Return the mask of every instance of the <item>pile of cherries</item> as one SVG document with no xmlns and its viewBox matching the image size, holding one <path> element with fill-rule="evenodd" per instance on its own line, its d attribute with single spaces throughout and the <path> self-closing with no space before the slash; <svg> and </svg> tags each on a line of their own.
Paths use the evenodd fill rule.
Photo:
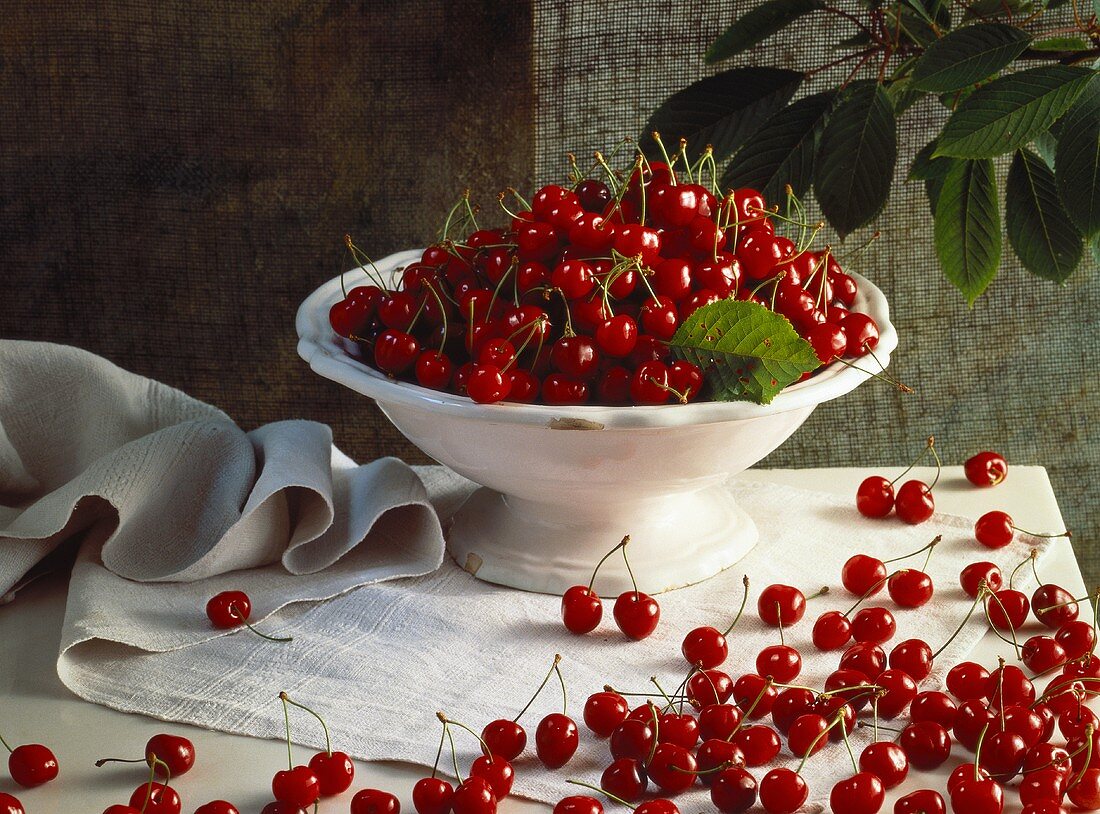
<svg viewBox="0 0 1100 814">
<path fill-rule="evenodd" d="M 776 223 L 794 223 L 770 209 L 758 191 L 744 187 L 722 195 L 714 181 L 704 182 L 705 156 L 692 168 L 679 154 L 665 162 L 637 160 L 625 171 L 613 171 L 599 154 L 593 170 L 604 169 L 603 181 L 575 172 L 569 184 L 543 186 L 514 212 L 506 229 L 479 229 L 474 209 L 465 196 L 447 218 L 442 240 L 401 271 L 395 288 L 373 269 L 373 264 L 347 239 L 353 258 L 364 270 L 367 284 L 353 286 L 329 311 L 335 333 L 358 343 L 365 358 L 386 375 L 487 403 L 498 401 L 617 405 L 686 402 L 700 397 L 706 371 L 671 354 L 668 342 L 682 322 L 699 307 L 727 298 L 751 300 L 783 314 L 812 346 L 823 364 L 845 356 L 860 356 L 877 346 L 879 329 L 870 316 L 851 310 L 857 295 L 857 282 L 843 271 L 829 249 L 811 251 L 804 236 L 817 228 L 798 223 L 802 246 L 776 231 Z"/>
</svg>

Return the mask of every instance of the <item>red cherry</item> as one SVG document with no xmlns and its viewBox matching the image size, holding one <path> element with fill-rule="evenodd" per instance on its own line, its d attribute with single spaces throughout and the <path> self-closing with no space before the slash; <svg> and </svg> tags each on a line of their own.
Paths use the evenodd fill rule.
<svg viewBox="0 0 1100 814">
<path fill-rule="evenodd" d="M 392 376 L 396 376 L 406 370 L 414 364 L 421 350 L 418 340 L 410 334 L 392 328 L 384 331 L 375 339 L 374 358 L 376 366 L 384 372 Z"/>
<path fill-rule="evenodd" d="M 955 767 L 950 774 L 946 785 L 946 789 L 950 795 L 958 786 L 968 780 L 983 779 L 989 779 L 989 774 L 983 769 L 971 761 L 971 762 L 961 764 Z"/>
<path fill-rule="evenodd" d="M 760 719 L 769 713 L 779 692 L 772 682 L 756 674 L 747 674 L 742 676 L 734 683 L 733 694 L 734 701 L 744 712 L 746 717 L 753 719 Z"/>
<path fill-rule="evenodd" d="M 235 806 L 228 802 L 223 800 L 215 800 L 202 805 L 196 809 L 195 814 L 241 814 Z M 353 807 L 352 814 L 364 814 L 364 812 L 357 812 Z M 3 814 L 1 808 L 0 814 Z"/>
<path fill-rule="evenodd" d="M 988 687 L 989 672 L 979 664 L 972 662 L 961 662 L 950 669 L 946 677 L 946 685 L 949 691 L 958 699 L 963 701 L 984 698 Z"/>
<path fill-rule="evenodd" d="M 206 613 L 211 622 L 216 628 L 227 629 L 238 627 L 248 620 L 251 610 L 251 603 L 247 594 L 242 591 L 225 591 L 216 595 L 209 600 L 206 607 Z"/>
<path fill-rule="evenodd" d="M 595 212 L 602 210 L 612 199 L 612 194 L 604 183 L 594 179 L 583 179 L 576 187 L 574 191 L 580 204 L 586 211 Z M 576 812 L 576 814 L 589 814 L 586 812 Z M 563 811 L 557 814 L 564 814 Z"/>
<path fill-rule="evenodd" d="M 810 344 L 822 364 L 829 364 L 835 359 L 845 355 L 847 344 L 846 336 L 843 328 L 835 324 L 826 322 L 812 326 L 804 337 Z M 858 507 L 858 491 L 857 493 L 857 509 Z"/>
<path fill-rule="evenodd" d="M 796 719 L 801 715 L 811 712 L 815 699 L 814 693 L 810 689 L 799 687 L 791 687 L 780 692 L 772 705 L 771 714 L 773 722 L 779 731 L 787 733 Z"/>
<path fill-rule="evenodd" d="M 742 237 L 737 248 L 737 257 L 746 275 L 753 280 L 762 280 L 774 274 L 775 266 L 788 257 L 779 238 L 764 229 L 751 228 Z"/>
<path fill-rule="evenodd" d="M 996 669 L 990 673 L 986 694 L 994 708 L 1003 709 L 1016 705 L 1030 705 L 1035 699 L 1035 691 L 1034 686 L 1021 669 L 1014 665 L 1005 665 Z"/>
<path fill-rule="evenodd" d="M 631 396 L 636 404 L 662 404 L 668 401 L 670 394 L 667 365 L 660 361 L 648 361 L 638 366 L 631 380 L 630 389 Z"/>
<path fill-rule="evenodd" d="M 845 646 L 851 639 L 851 625 L 847 617 L 839 611 L 829 611 L 822 614 L 815 622 L 812 633 L 812 639 L 815 646 L 821 651 L 835 650 Z"/>
<path fill-rule="evenodd" d="M 600 788 L 629 802 L 635 802 L 641 798 L 648 786 L 648 775 L 644 766 L 640 760 L 632 758 L 620 758 L 613 761 L 604 771 L 601 777 Z"/>
<path fill-rule="evenodd" d="M 658 799 L 645 802 L 639 805 L 635 810 L 635 814 L 680 814 L 678 807 L 670 801 L 665 799 Z"/>
<path fill-rule="evenodd" d="M 886 666 L 886 656 L 884 650 L 877 645 L 860 643 L 856 643 L 847 648 L 842 655 L 839 661 L 840 672 L 847 671 L 854 671 L 860 673 L 872 682 L 882 673 Z"/>
<path fill-rule="evenodd" d="M 1005 782 L 1016 776 L 1022 767 L 1027 750 L 1027 746 L 1022 737 L 1014 732 L 1005 731 L 1001 732 L 988 733 L 981 745 L 979 765 L 987 771 L 992 778 L 1000 782 Z"/>
<path fill-rule="evenodd" d="M 658 743 L 673 743 L 689 750 L 694 748 L 699 738 L 699 730 L 697 721 L 691 714 L 685 714 L 667 713 L 659 716 L 658 737 Z"/>
<path fill-rule="evenodd" d="M 577 585 L 570 588 L 562 595 L 561 613 L 564 625 L 571 632 L 579 635 L 589 633 L 598 626 L 602 618 L 603 605 L 600 597 L 587 586 Z"/>
<path fill-rule="evenodd" d="M 821 715 L 810 712 L 801 715 L 794 720 L 787 733 L 788 746 L 794 757 L 803 758 L 810 754 L 815 754 L 823 748 L 829 740 L 824 735 L 830 723 Z"/>
<path fill-rule="evenodd" d="M 458 785 L 451 798 L 451 811 L 455 814 L 495 814 L 497 807 L 497 802 L 490 784 L 482 778 L 476 777 L 469 777 Z"/>
<path fill-rule="evenodd" d="M 0 792 L 0 814 L 25 814 L 25 809 L 17 798 L 7 793 Z M 105 814 L 113 814 L 109 808 Z M 116 807 L 119 808 L 127 809 L 130 807 Z M 129 814 L 129 812 L 124 812 L 124 814 Z"/>
<path fill-rule="evenodd" d="M 699 713 L 699 720 L 700 736 L 703 740 L 716 739 L 729 740 L 740 724 L 743 717 L 741 709 L 733 704 L 721 703 L 703 707 Z"/>
<path fill-rule="evenodd" d="M 1076 619 L 1079 613 L 1079 607 L 1072 594 L 1061 587 L 1053 584 L 1045 584 L 1038 587 L 1033 593 L 1031 600 L 1031 606 L 1035 616 L 1045 627 L 1055 630 Z"/>
<path fill-rule="evenodd" d="M 575 722 L 566 715 L 559 713 L 550 713 L 539 722 L 535 736 L 536 752 L 539 759 L 547 768 L 556 769 L 566 764 L 573 756 L 579 744 L 579 734 Z"/>
<path fill-rule="evenodd" d="M 671 743 L 659 743 L 646 767 L 650 779 L 666 793 L 675 794 L 685 790 L 694 784 L 697 765 L 694 755 L 687 749 L 680 745 Z"/>
<path fill-rule="evenodd" d="M 333 796 L 341 793 L 350 787 L 354 779 L 355 770 L 353 762 L 346 753 L 337 751 L 330 752 L 318 752 L 309 760 L 309 767 L 317 778 L 321 796 Z"/>
<path fill-rule="evenodd" d="M 954 724 L 957 712 L 957 706 L 946 694 L 936 691 L 919 692 L 910 705 L 910 719 L 914 722 L 929 720 L 939 724 L 947 729 L 951 729 Z"/>
<path fill-rule="evenodd" d="M 921 789 L 903 796 L 896 801 L 894 807 L 894 814 L 946 814 L 946 805 L 944 799 L 937 791 L 929 789 Z"/>
<path fill-rule="evenodd" d="M 1003 810 L 1004 804 L 1003 791 L 1000 785 L 993 779 L 985 779 L 977 780 L 969 779 L 960 783 L 950 795 L 952 810 L 956 812 L 965 812 L 969 814 L 1000 814 Z"/>
<path fill-rule="evenodd" d="M 895 743 L 880 741 L 868 745 L 862 752 L 859 759 L 859 767 L 864 772 L 868 772 L 879 778 L 886 789 L 891 789 L 901 784 L 906 778 L 909 768 L 909 761 L 903 749 Z"/>
<path fill-rule="evenodd" d="M 129 805 L 145 814 L 180 814 L 182 805 L 179 795 L 172 787 L 155 782 L 142 784 L 135 789 L 130 798 Z"/>
<path fill-rule="evenodd" d="M 369 788 L 358 791 L 353 797 L 350 804 L 350 814 L 400 814 L 400 803 L 397 797 L 390 793 L 376 789 Z"/>
<path fill-rule="evenodd" d="M 878 326 L 870 316 L 857 312 L 851 312 L 843 317 L 840 324 L 844 328 L 848 343 L 846 355 L 851 356 L 860 356 L 876 348 L 880 337 Z"/>
<path fill-rule="evenodd" d="M 749 772 L 737 765 L 718 772 L 712 781 L 710 792 L 712 802 L 717 809 L 725 814 L 741 814 L 752 808 L 757 798 L 757 782 Z"/>
<path fill-rule="evenodd" d="M 877 709 L 880 716 L 887 719 L 894 718 L 901 714 L 910 703 L 917 696 L 917 686 L 915 681 L 906 673 L 902 670 L 894 669 L 888 669 L 879 674 L 875 681 L 884 691 L 877 700 Z"/>
<path fill-rule="evenodd" d="M 306 814 L 305 809 L 298 806 L 277 801 L 273 801 L 265 805 L 260 814 Z"/>
<path fill-rule="evenodd" d="M 668 366 L 669 387 L 677 394 L 681 403 L 685 403 L 694 399 L 701 392 L 704 381 L 703 371 L 695 364 L 686 360 L 677 360 Z"/>
<path fill-rule="evenodd" d="M 1007 474 L 1007 464 L 1003 456 L 995 452 L 985 451 L 977 454 L 968 459 L 964 465 L 964 471 L 967 478 L 974 485 L 980 487 L 994 486 L 1003 481 Z"/>
<path fill-rule="evenodd" d="M 668 340 L 674 335 L 679 323 L 679 314 L 673 297 L 658 295 L 657 299 L 650 298 L 642 304 L 639 314 L 644 332 L 651 335 L 660 340 Z"/>
<path fill-rule="evenodd" d="M 778 734 L 772 728 L 762 725 L 753 725 L 739 729 L 733 738 L 745 756 L 746 765 L 752 767 L 767 765 L 778 755 L 781 747 L 781 742 Z"/>
<path fill-rule="evenodd" d="M 110 806 L 104 810 L 104 814 L 141 814 L 140 809 L 127 805 L 116 804 Z M 18 809 L 18 814 L 23 814 L 24 809 L 20 806 Z M 266 814 L 267 810 L 265 807 L 264 812 Z"/>
<path fill-rule="evenodd" d="M 508 396 L 511 384 L 511 380 L 495 365 L 478 362 L 473 365 L 466 382 L 467 395 L 475 402 L 485 404 L 497 403 Z"/>
<path fill-rule="evenodd" d="M 661 236 L 655 229 L 637 224 L 626 224 L 616 230 L 614 248 L 625 257 L 640 257 L 643 266 L 650 266 L 656 261 L 661 249 Z"/>
<path fill-rule="evenodd" d="M 802 663 L 801 656 L 795 648 L 782 644 L 766 647 L 757 655 L 756 666 L 759 675 L 770 676 L 780 683 L 789 683 L 801 673 Z"/>
<path fill-rule="evenodd" d="M 856 554 L 849 558 L 842 567 L 841 576 L 842 583 L 847 590 L 855 596 L 872 596 L 880 592 L 885 585 L 887 577 L 887 571 L 885 565 L 880 559 L 864 554 Z"/>
<path fill-rule="evenodd" d="M 628 758 L 638 760 L 647 760 L 656 738 L 651 722 L 631 717 L 630 717 L 611 733 L 609 745 L 612 756 L 617 759 Z"/>
<path fill-rule="evenodd" d="M 590 796 L 576 795 L 563 798 L 554 806 L 553 814 L 603 814 L 604 809 L 600 801 Z M 609 792 L 606 786 L 600 786 Z"/>
<path fill-rule="evenodd" d="M 728 655 L 728 648 L 725 636 L 714 627 L 706 626 L 693 629 L 685 636 L 681 648 L 682 654 L 687 662 L 692 665 L 697 665 L 704 669 L 718 667 L 725 661 Z"/>
<path fill-rule="evenodd" d="M 1083 621 L 1072 621 L 1062 625 L 1055 634 L 1055 639 L 1064 649 L 1068 660 L 1076 659 L 1092 652 L 1096 644 L 1096 634 L 1093 625 Z"/>
<path fill-rule="evenodd" d="M 702 743 L 695 754 L 698 766 L 699 780 L 705 785 L 711 785 L 715 778 L 714 770 L 731 766 L 743 766 L 745 762 L 745 756 L 737 744 L 725 739 L 710 739 Z"/>
<path fill-rule="evenodd" d="M 697 709 L 724 703 L 731 697 L 734 687 L 732 679 L 725 673 L 718 670 L 712 669 L 695 673 L 687 682 L 687 692 L 690 703 Z"/>
<path fill-rule="evenodd" d="M 1030 609 L 1030 603 L 1025 594 L 1012 589 L 1002 589 L 993 593 L 986 601 L 986 606 L 989 620 L 994 627 L 1002 631 L 1019 630 L 1026 620 Z"/>
<path fill-rule="evenodd" d="M 1087 768 L 1071 785 L 1067 793 L 1068 798 L 1076 807 L 1086 810 L 1095 810 L 1100 809 L 1100 769 L 1094 768 Z"/>
<path fill-rule="evenodd" d="M 454 370 L 454 366 L 450 358 L 439 350 L 429 349 L 421 352 L 417 358 L 414 370 L 417 381 L 421 386 L 444 391 L 450 383 Z"/>
<path fill-rule="evenodd" d="M 510 762 L 499 756 L 491 756 L 481 755 L 472 763 L 469 776 L 482 778 L 489 783 L 497 800 L 503 800 L 510 793 L 514 780 L 514 770 Z"/>
<path fill-rule="evenodd" d="M 603 321 L 596 329 L 596 342 L 602 352 L 606 355 L 612 357 L 624 357 L 629 355 L 633 350 L 637 342 L 638 334 L 638 328 L 633 318 L 624 314 L 620 314 Z"/>
<path fill-rule="evenodd" d="M 589 391 L 586 383 L 572 379 L 561 374 L 551 374 L 544 379 L 542 388 L 543 400 L 548 404 L 568 405 L 575 404 L 582 404 L 588 401 Z"/>
<path fill-rule="evenodd" d="M 972 699 L 962 703 L 958 709 L 952 731 L 955 740 L 965 748 L 971 751 L 975 751 L 983 730 L 996 727 L 999 721 L 998 714 L 981 699 Z"/>
<path fill-rule="evenodd" d="M 901 642 L 894 646 L 889 655 L 889 666 L 893 668 L 903 670 L 917 682 L 923 681 L 931 672 L 933 661 L 933 655 L 931 647 L 921 639 L 910 639 Z"/>
<path fill-rule="evenodd" d="M 305 808 L 314 804 L 321 795 L 320 782 L 312 770 L 306 766 L 297 766 L 290 769 L 276 772 L 272 781 L 272 792 L 277 801 L 287 804 Z"/>
<path fill-rule="evenodd" d="M 949 756 L 951 748 L 951 739 L 945 727 L 931 721 L 923 721 L 909 724 L 902 732 L 898 743 L 905 752 L 911 765 L 923 771 L 931 771 L 943 764 Z"/>
<path fill-rule="evenodd" d="M 13 781 L 24 788 L 29 788 L 41 785 L 54 779 L 58 776 L 59 770 L 58 762 L 53 752 L 45 746 L 40 744 L 27 744 L 15 747 L 9 754 L 8 763 L 9 772 Z"/>
<path fill-rule="evenodd" d="M 801 808 L 808 796 L 809 790 L 807 785 L 800 775 L 790 769 L 781 767 L 771 770 L 762 777 L 759 786 L 759 798 L 764 810 L 770 814 L 791 814 Z"/>
<path fill-rule="evenodd" d="M 492 754 L 511 761 L 521 754 L 527 743 L 527 736 L 524 728 L 515 721 L 506 719 L 499 719 L 491 722 L 483 728 L 481 736 Z"/>
<path fill-rule="evenodd" d="M 629 638 L 636 640 L 645 639 L 655 631 L 660 618 L 660 607 L 656 600 L 644 593 L 634 590 L 624 592 L 617 598 L 613 607 L 613 615 L 620 630 Z"/>
<path fill-rule="evenodd" d="M 881 809 L 885 797 L 883 783 L 880 778 L 867 771 L 861 771 L 849 778 L 840 781 L 833 786 L 830 796 L 830 804 L 833 811 L 842 811 L 846 814 L 876 814 Z"/>
<path fill-rule="evenodd" d="M 758 613 L 761 620 L 766 624 L 773 627 L 789 627 L 799 621 L 805 613 L 806 599 L 801 591 L 791 586 L 779 584 L 768 585 L 762 592 L 758 600 Z"/>
<path fill-rule="evenodd" d="M 454 792 L 452 785 L 448 781 L 435 777 L 421 778 L 413 787 L 412 798 L 415 810 L 420 814 L 449 814 L 451 807 L 451 802 Z"/>
<path fill-rule="evenodd" d="M 409 328 L 417 309 L 416 299 L 409 292 L 387 292 L 378 303 L 377 310 L 379 318 L 386 327 L 401 332 L 406 332 Z"/>
<path fill-rule="evenodd" d="M 927 521 L 934 512 L 935 504 L 931 489 L 921 481 L 915 480 L 908 480 L 898 489 L 895 501 L 895 510 L 900 519 L 907 523 L 915 525 Z"/>
<path fill-rule="evenodd" d="M 1061 772 L 1054 766 L 1025 774 L 1021 780 L 1018 789 L 1020 800 L 1023 805 L 1034 803 L 1061 801 L 1065 791 L 1065 781 Z"/>
<path fill-rule="evenodd" d="M 965 593 L 972 598 L 976 598 L 983 581 L 987 584 L 990 589 L 995 591 L 1000 589 L 1003 584 L 1003 576 L 1000 569 L 996 564 L 985 561 L 981 561 L 970 564 L 963 568 L 960 574 L 960 584 Z"/>
<path fill-rule="evenodd" d="M 894 617 L 886 608 L 878 607 L 868 607 L 858 611 L 851 621 L 852 638 L 857 642 L 875 644 L 881 644 L 891 639 L 896 631 L 896 623 Z"/>
<path fill-rule="evenodd" d="M 587 727 L 599 737 L 604 738 L 609 737 L 619 725 L 625 721 L 629 712 L 629 706 L 625 698 L 613 691 L 604 691 L 589 696 L 584 707 L 583 719 Z"/>
<path fill-rule="evenodd" d="M 1004 547 L 1011 543 L 1015 530 L 1011 516 L 1001 511 L 990 511 L 979 517 L 975 524 L 974 531 L 976 540 L 987 548 L 994 549 Z"/>
<path fill-rule="evenodd" d="M 934 589 L 932 581 L 928 574 L 923 571 L 915 569 L 902 569 L 892 574 L 887 583 L 888 590 L 892 599 L 901 607 L 912 608 L 922 607 L 931 599 Z"/>
</svg>

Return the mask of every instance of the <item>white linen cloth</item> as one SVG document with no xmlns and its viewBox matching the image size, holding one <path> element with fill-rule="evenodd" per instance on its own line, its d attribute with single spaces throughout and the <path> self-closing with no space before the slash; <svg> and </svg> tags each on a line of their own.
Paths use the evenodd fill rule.
<svg viewBox="0 0 1100 814">
<path fill-rule="evenodd" d="M 385 458 L 360 467 L 333 447 L 329 427 L 310 421 L 283 421 L 245 433 L 222 412 L 169 387 L 121 369 L 102 358 L 69 346 L 0 340 L 0 596 L 10 592 L 27 571 L 64 542 L 92 530 L 100 540 L 99 556 L 112 592 L 144 594 L 140 582 L 168 582 L 156 604 L 167 613 L 175 596 L 190 610 L 229 584 L 254 594 L 256 614 L 270 613 L 275 595 L 280 605 L 295 601 L 299 575 L 330 569 L 341 590 L 375 580 L 423 574 L 435 570 L 442 560 L 443 542 L 438 520 L 420 480 L 403 462 Z"/>
</svg>

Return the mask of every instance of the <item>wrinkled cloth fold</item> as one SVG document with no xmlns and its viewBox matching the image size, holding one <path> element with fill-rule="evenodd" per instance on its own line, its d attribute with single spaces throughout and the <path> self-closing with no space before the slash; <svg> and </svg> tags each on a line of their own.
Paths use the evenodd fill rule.
<svg viewBox="0 0 1100 814">
<path fill-rule="evenodd" d="M 172 388 L 121 369 L 102 358 L 66 345 L 0 340 L 0 596 L 10 591 L 31 568 L 64 542 L 83 536 L 95 538 L 96 557 L 111 578 L 112 591 L 134 591 L 144 582 L 179 583 L 162 595 L 209 596 L 216 585 L 263 589 L 272 580 L 282 581 L 336 567 L 358 583 L 431 572 L 442 562 L 444 538 L 422 482 L 406 464 L 388 457 L 359 467 L 334 447 L 328 426 L 308 421 L 279 421 L 246 433 L 221 411 Z M 241 579 L 223 577 L 240 571 Z"/>
</svg>

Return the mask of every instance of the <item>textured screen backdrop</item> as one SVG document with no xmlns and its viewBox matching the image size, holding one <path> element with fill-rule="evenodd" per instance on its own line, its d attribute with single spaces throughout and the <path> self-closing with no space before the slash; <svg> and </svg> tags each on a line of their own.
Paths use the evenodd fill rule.
<svg viewBox="0 0 1100 814">
<path fill-rule="evenodd" d="M 248 427 L 289 416 L 331 423 L 339 444 L 360 460 L 386 453 L 423 460 L 365 400 L 309 373 L 294 351 L 293 314 L 301 298 L 338 269 L 342 234 L 350 232 L 378 255 L 426 242 L 463 186 L 490 209 L 500 188 L 561 176 L 567 149 L 582 155 L 636 133 L 660 99 L 707 72 L 700 55 L 715 33 L 749 2 L 483 0 L 479 2 L 306 0 L 76 0 L 48 3 L 8 2 L 0 38 L 0 266 L 0 335 L 74 343 L 219 405 Z M 940 111 L 929 105 L 912 109 L 904 120 L 897 186 L 879 226 L 885 237 L 856 267 L 887 291 L 902 339 L 894 370 L 919 391 L 912 397 L 871 385 L 824 407 L 764 465 L 807 466 L 905 462 L 931 432 L 952 463 L 987 445 L 1002 449 L 1012 461 L 1047 465 L 1090 578 L 1100 577 L 1100 559 L 1090 544 L 1100 525 L 1090 503 L 1100 446 L 1090 420 L 1100 398 L 1100 295 L 1090 272 L 1079 272 L 1064 289 L 1033 280 L 1008 260 L 988 294 L 971 310 L 936 270 L 923 190 L 901 184 L 908 159 L 942 124 Z M 802 25 L 746 57 L 785 67 L 807 68 L 828 60 L 835 29 Z"/>
</svg>

